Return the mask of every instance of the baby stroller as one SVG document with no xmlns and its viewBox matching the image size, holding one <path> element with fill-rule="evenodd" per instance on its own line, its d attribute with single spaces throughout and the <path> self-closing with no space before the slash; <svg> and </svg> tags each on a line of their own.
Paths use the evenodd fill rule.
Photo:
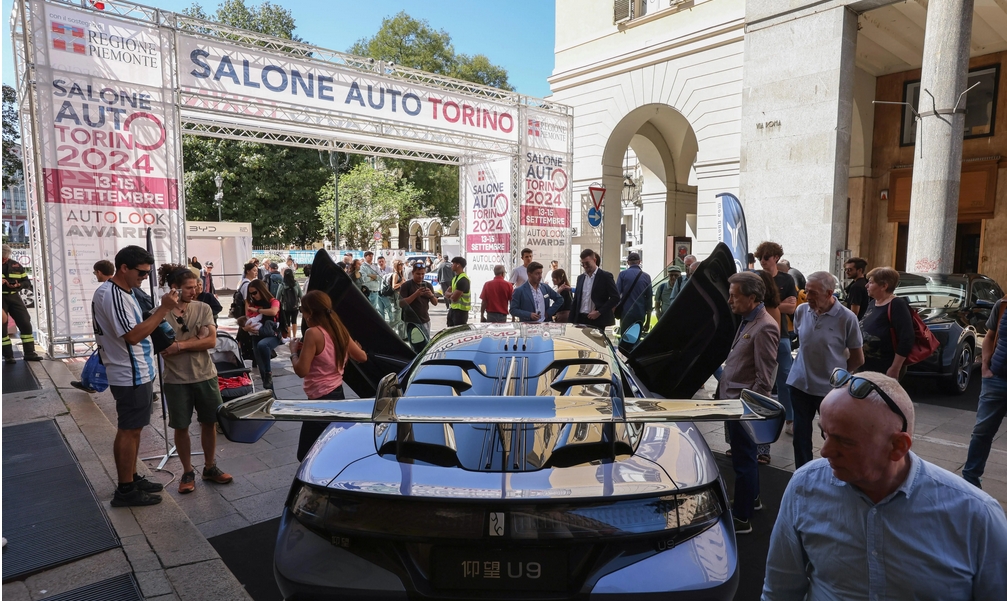
<svg viewBox="0 0 1007 601">
<path fill-rule="evenodd" d="M 218 330 L 215 348 L 211 352 L 211 358 L 216 368 L 218 375 L 218 381 L 222 398 L 225 402 L 254 392 L 254 385 L 249 375 L 251 370 L 245 367 L 239 344 L 230 334 Z"/>
</svg>

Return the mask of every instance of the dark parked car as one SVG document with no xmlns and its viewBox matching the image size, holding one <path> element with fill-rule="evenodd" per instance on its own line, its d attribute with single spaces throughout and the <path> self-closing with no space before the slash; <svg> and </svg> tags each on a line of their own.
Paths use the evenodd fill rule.
<svg viewBox="0 0 1007 601">
<path fill-rule="evenodd" d="M 967 389 L 974 367 L 980 364 L 982 343 L 987 330 L 985 325 L 995 301 L 1003 297 L 1003 291 L 994 280 L 980 274 L 924 274 L 900 273 L 900 282 L 895 291 L 896 295 L 907 299 L 940 343 L 939 349 L 929 358 L 908 368 L 907 375 L 938 377 L 941 387 L 948 392 L 960 395 Z"/>
<path fill-rule="evenodd" d="M 330 424 L 301 464 L 283 511 L 275 549 L 274 574 L 285 599 L 357 598 L 380 599 L 732 599 L 738 584 L 738 560 L 728 496 L 706 441 L 690 421 L 741 420 L 757 441 L 775 441 L 782 428 L 782 407 L 771 399 L 747 392 L 742 400 L 691 400 L 727 354 L 738 324 L 727 306 L 727 276 L 735 271 L 729 252 L 722 244 L 700 269 L 679 300 L 682 320 L 669 313 L 627 358 L 619 354 L 602 330 L 568 324 L 479 324 L 446 329 L 418 351 L 401 341 L 323 253 L 314 261 L 311 287 L 328 290 L 353 337 L 364 345 L 369 361 L 346 366 L 345 382 L 367 398 L 342 401 L 282 401 L 265 391 L 224 404 L 217 416 L 229 440 L 255 441 L 274 420 L 342 422 Z"/>
</svg>

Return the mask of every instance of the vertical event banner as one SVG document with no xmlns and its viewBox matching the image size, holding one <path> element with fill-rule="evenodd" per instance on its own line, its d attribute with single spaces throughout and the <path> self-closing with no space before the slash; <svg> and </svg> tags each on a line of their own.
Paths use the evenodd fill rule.
<svg viewBox="0 0 1007 601">
<path fill-rule="evenodd" d="M 183 246 L 179 196 L 176 119 L 170 77 L 171 37 L 154 29 L 62 6 L 33 2 L 34 35 L 45 36 L 45 44 L 34 43 L 37 72 L 36 94 L 44 191 L 44 217 L 53 317 L 52 338 L 91 336 L 90 300 L 97 285 L 92 266 L 97 260 L 112 260 L 119 249 L 128 245 L 146 246 L 146 228 L 152 228 L 155 258 L 159 264 L 182 255 Z"/>
<path fill-rule="evenodd" d="M 718 241 L 725 243 L 730 247 L 738 272 L 747 270 L 748 239 L 747 224 L 743 208 L 738 198 L 731 193 L 721 193 L 717 195 L 718 202 L 717 209 L 717 224 Z"/>
<path fill-rule="evenodd" d="M 532 249 L 534 260 L 544 265 L 544 277 L 550 270 L 550 262 L 556 260 L 572 281 L 576 275 L 570 264 L 570 239 L 572 194 L 570 185 L 572 160 L 569 143 L 572 132 L 569 117 L 531 109 L 526 110 L 525 133 L 521 159 L 522 187 L 519 209 L 518 250 L 526 247 Z"/>
<path fill-rule="evenodd" d="M 504 265 L 509 273 L 511 269 L 512 233 L 511 201 L 512 197 L 511 167 L 512 159 L 507 158 L 495 160 L 470 163 L 462 167 L 463 201 L 461 207 L 460 223 L 464 224 L 463 239 L 464 255 L 467 261 L 467 271 L 472 283 L 472 299 L 474 304 L 479 304 L 478 298 L 483 285 L 493 277 L 493 267 L 498 264 Z"/>
</svg>

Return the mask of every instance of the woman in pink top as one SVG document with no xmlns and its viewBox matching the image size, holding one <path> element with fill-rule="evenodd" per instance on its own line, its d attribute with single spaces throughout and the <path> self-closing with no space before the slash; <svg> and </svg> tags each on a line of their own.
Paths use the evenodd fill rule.
<svg viewBox="0 0 1007 601">
<path fill-rule="evenodd" d="M 366 354 L 357 342 L 353 340 L 337 315 L 333 312 L 329 296 L 319 291 L 310 291 L 301 298 L 301 310 L 302 318 L 308 327 L 302 340 L 294 340 L 290 344 L 292 366 L 296 374 L 304 379 L 303 387 L 308 399 L 336 400 L 345 399 L 342 385 L 344 368 L 348 358 L 360 363 L 367 361 Z M 300 462 L 328 424 L 318 422 L 302 422 L 297 457 Z"/>
</svg>

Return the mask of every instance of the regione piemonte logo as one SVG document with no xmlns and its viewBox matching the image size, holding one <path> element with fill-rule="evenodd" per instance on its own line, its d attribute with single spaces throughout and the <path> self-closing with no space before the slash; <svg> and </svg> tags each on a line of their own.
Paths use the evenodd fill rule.
<svg viewBox="0 0 1007 601">
<path fill-rule="evenodd" d="M 528 136 L 541 137 L 541 121 L 537 120 L 528 119 Z"/>
<path fill-rule="evenodd" d="M 58 21 L 51 21 L 52 43 L 54 49 L 79 54 L 86 54 L 86 46 L 84 42 L 86 38 L 86 31 L 83 27 L 68 25 L 62 23 Z"/>
</svg>

